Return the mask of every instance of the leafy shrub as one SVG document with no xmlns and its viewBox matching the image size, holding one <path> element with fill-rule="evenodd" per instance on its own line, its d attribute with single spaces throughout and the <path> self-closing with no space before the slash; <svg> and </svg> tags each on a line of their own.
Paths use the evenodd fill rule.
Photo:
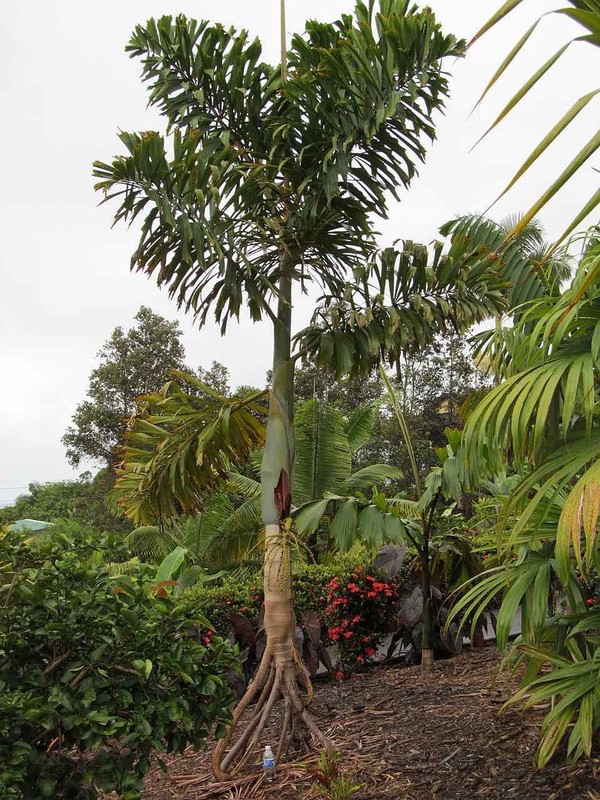
<svg viewBox="0 0 600 800">
<path fill-rule="evenodd" d="M 192 640 L 190 630 L 207 622 L 180 599 L 158 596 L 142 572 L 111 578 L 106 563 L 127 559 L 127 550 L 114 536 L 95 541 L 85 532 L 66 534 L 57 529 L 28 545 L 14 532 L 0 537 L 0 614 L 0 797 L 33 800 L 49 797 L 64 800 L 94 798 L 102 792 L 116 791 L 124 800 L 138 799 L 151 751 L 181 751 L 189 744 L 201 746 L 215 723 L 218 731 L 227 720 L 232 701 L 223 674 L 237 662 L 231 644 L 214 635 L 207 647 Z"/>
<path fill-rule="evenodd" d="M 232 613 L 242 614 L 247 617 L 254 626 L 258 627 L 263 606 L 264 596 L 261 576 L 256 576 L 242 581 L 238 577 L 225 579 L 219 587 L 195 586 L 187 591 L 185 596 L 188 603 L 208 619 L 220 634 L 227 635 L 230 627 L 227 617 Z M 341 556 L 328 564 L 303 564 L 297 567 L 293 577 L 294 609 L 299 623 L 306 614 L 313 611 L 322 616 L 327 606 L 327 586 L 334 577 L 348 578 L 357 565 L 368 564 L 364 557 Z"/>
<path fill-rule="evenodd" d="M 411 569 L 410 560 L 405 560 L 398 576 L 390 581 L 376 578 L 369 555 L 363 552 L 357 556 L 343 555 L 326 564 L 305 564 L 297 567 L 293 577 L 294 607 L 298 624 L 302 626 L 307 613 L 315 612 L 324 624 L 323 642 L 335 645 L 338 652 L 340 670 L 346 675 L 365 665 L 387 634 L 396 630 L 398 624 L 397 613 L 398 587 L 406 581 Z M 264 593 L 257 577 L 247 581 L 228 579 L 218 587 L 195 586 L 185 593 L 186 601 L 212 623 L 218 633 L 225 637 L 232 629 L 230 614 L 241 614 L 251 621 L 255 634 L 259 627 Z M 357 593 L 348 588 L 351 583 L 359 588 Z M 240 642 L 240 647 L 245 647 L 247 643 Z"/>
<path fill-rule="evenodd" d="M 226 579 L 219 587 L 194 586 L 185 593 L 186 602 L 209 620 L 219 634 L 226 636 L 230 628 L 228 617 L 232 612 L 244 615 L 251 621 L 255 628 L 258 627 L 263 601 L 263 592 L 260 578 L 255 578 L 250 581 L 243 581 L 232 579 Z"/>
<path fill-rule="evenodd" d="M 325 611 L 329 639 L 337 644 L 339 652 L 339 664 L 342 674 L 350 673 L 364 665 L 367 659 L 375 654 L 377 647 L 391 629 L 397 607 L 398 591 L 396 582 L 379 579 L 361 567 L 357 567 L 347 579 L 333 578 L 328 585 L 327 604 Z"/>
</svg>

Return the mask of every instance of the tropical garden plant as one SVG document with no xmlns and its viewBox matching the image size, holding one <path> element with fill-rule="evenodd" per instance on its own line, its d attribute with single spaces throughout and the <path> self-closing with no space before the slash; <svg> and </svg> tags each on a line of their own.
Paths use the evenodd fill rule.
<svg viewBox="0 0 600 800">
<path fill-rule="evenodd" d="M 497 272 L 486 265 L 460 266 L 437 250 L 431 264 L 426 249 L 410 242 L 377 255 L 369 216 L 386 214 L 387 195 L 409 184 L 425 154 L 424 137 L 434 138 L 433 113 L 441 108 L 449 87 L 440 60 L 462 54 L 462 43 L 442 33 L 429 8 L 421 11 L 404 0 L 381 0 L 379 8 L 358 2 L 354 17 L 346 14 L 335 24 L 308 22 L 305 35 L 296 35 L 276 68 L 260 61 L 261 43 L 220 25 L 166 17 L 137 27 L 127 49 L 142 60 L 143 78 L 150 84 L 150 102 L 168 119 L 169 139 L 157 133 L 120 134 L 128 154 L 95 166 L 97 188 L 120 203 L 115 220 L 133 220 L 145 213 L 140 241 L 131 266 L 154 276 L 202 325 L 211 313 L 224 331 L 245 305 L 254 320 L 270 319 L 274 330 L 273 373 L 261 477 L 263 522 L 265 527 L 264 574 L 266 649 L 256 677 L 235 711 L 233 725 L 214 751 L 213 770 L 222 779 L 246 763 L 280 696 L 285 706 L 277 758 L 287 749 L 293 719 L 297 731 L 301 722 L 319 745 L 329 745 L 305 707 L 313 696 L 308 677 L 294 650 L 290 548 L 294 448 L 293 419 L 293 376 L 295 359 L 308 352 L 340 373 L 371 367 L 373 361 L 431 341 L 440 328 L 462 329 L 503 306 Z M 220 414 L 217 439 L 209 423 L 185 444 L 161 445 L 156 460 L 140 465 L 138 478 L 122 484 L 129 505 L 141 515 L 156 496 L 163 517 L 200 501 L 199 490 L 213 484 L 225 461 L 215 448 L 228 442 L 238 426 L 232 411 Z M 292 355 L 291 323 L 295 292 L 313 284 L 324 293 L 313 325 L 298 337 L 296 352 Z M 167 418 L 165 427 L 147 428 L 146 450 L 178 421 Z M 235 743 L 230 743 L 243 713 L 257 696 L 250 722 Z M 339 298 L 347 298 L 347 314 L 338 314 Z M 239 400 L 234 412 L 244 415 L 244 404 Z"/>
<path fill-rule="evenodd" d="M 513 472 L 518 479 L 502 508 L 498 529 L 499 564 L 491 568 L 456 605 L 454 614 L 464 613 L 474 619 L 491 596 L 503 594 L 497 629 L 498 644 L 505 649 L 516 609 L 522 606 L 522 631 L 516 651 L 517 659 L 526 664 L 522 688 L 509 703 L 526 707 L 548 702 L 552 706 L 543 723 L 536 761 L 540 766 L 548 762 L 568 733 L 567 753 L 571 760 L 590 753 L 600 717 L 597 671 L 600 651 L 592 590 L 599 556 L 598 521 L 600 510 L 598 475 L 598 288 L 600 253 L 596 228 L 583 238 L 580 264 L 570 287 L 563 295 L 536 299 L 515 319 L 516 325 L 500 348 L 499 370 L 505 382 L 493 390 L 472 412 L 464 433 L 465 461 L 472 474 Z M 600 7 L 596 0 L 569 0 L 567 4 L 550 12 L 566 16 L 584 28 L 584 35 L 572 39 L 556 51 L 513 96 L 491 127 L 495 127 L 548 72 L 573 43 L 599 45 Z M 532 207 L 510 231 L 497 249 L 498 255 L 600 147 L 600 135 L 597 131 Z M 504 195 L 599 93 L 598 88 L 577 100 L 531 153 L 504 190 Z M 546 254 L 541 266 L 600 203 L 600 190 L 596 191 Z M 524 34 L 503 61 L 483 93 L 491 89 L 530 39 L 544 15 Z M 477 34 L 476 40 L 521 4 L 522 0 L 507 0 Z"/>
<path fill-rule="evenodd" d="M 79 529 L 58 526 L 27 542 L 19 532 L 9 531 L 0 537 L 0 794 L 4 798 L 39 800 L 43 798 L 97 798 L 113 791 L 124 800 L 139 799 L 152 752 L 182 751 L 189 745 L 202 746 L 211 732 L 228 722 L 233 701 L 224 675 L 237 666 L 237 655 L 228 641 L 216 635 L 199 645 L 190 633 L 210 625 L 194 608 L 166 591 L 140 566 L 124 575 L 113 576 L 108 565 L 125 561 L 128 553 L 120 535 L 99 536 Z"/>
<path fill-rule="evenodd" d="M 316 797 L 320 797 L 326 800 L 350 800 L 363 786 L 359 784 L 353 784 L 352 780 L 341 770 L 342 752 L 335 750 L 329 750 L 321 753 L 316 764 L 307 768 L 312 778 Z"/>
<path fill-rule="evenodd" d="M 540 300 L 524 314 L 520 325 L 528 332 L 521 332 L 506 380 L 478 404 L 472 412 L 464 431 L 465 454 L 472 471 L 501 470 L 506 453 L 512 466 L 524 475 L 508 498 L 499 518 L 502 562 L 486 572 L 454 609 L 474 614 L 493 594 L 504 593 L 497 628 L 499 646 L 506 648 L 515 610 L 522 605 L 522 633 L 516 654 L 527 663 L 522 689 L 510 702 L 527 706 L 556 698 L 556 704 L 543 723 L 541 743 L 536 758 L 540 765 L 547 763 L 569 730 L 567 750 L 570 759 L 590 754 L 593 736 L 600 726 L 600 696 L 596 677 L 600 646 L 597 634 L 598 615 L 594 605 L 587 602 L 600 559 L 598 524 L 600 514 L 598 373 L 600 332 L 600 248 L 596 239 L 590 238 L 571 287 L 557 300 Z"/>
<path fill-rule="evenodd" d="M 371 657 L 375 656 L 378 647 L 385 635 L 394 629 L 394 620 L 397 609 L 398 590 L 395 583 L 383 580 L 362 567 L 358 567 L 345 579 L 335 576 L 327 586 L 327 606 L 324 613 L 328 628 L 327 634 L 330 641 L 340 646 L 339 672 L 337 677 L 342 677 L 365 665 Z"/>
<path fill-rule="evenodd" d="M 419 570 L 421 575 L 422 610 L 421 664 L 425 672 L 431 671 L 434 658 L 434 636 L 435 626 L 431 580 L 434 552 L 432 548 L 436 513 L 445 502 L 455 500 L 460 496 L 463 486 L 459 476 L 459 463 L 456 455 L 461 437 L 461 431 L 446 430 L 448 446 L 436 449 L 440 463 L 422 481 L 414 454 L 411 437 L 400 404 L 398 396 L 385 372 L 380 368 L 381 374 L 389 394 L 390 403 L 406 444 L 411 462 L 417 499 L 392 508 L 396 516 L 401 516 L 403 512 L 410 511 L 412 516 L 404 521 L 404 534 L 416 550 Z M 470 549 L 467 545 L 465 555 L 470 555 Z M 438 552 L 438 564 L 440 559 Z"/>
</svg>

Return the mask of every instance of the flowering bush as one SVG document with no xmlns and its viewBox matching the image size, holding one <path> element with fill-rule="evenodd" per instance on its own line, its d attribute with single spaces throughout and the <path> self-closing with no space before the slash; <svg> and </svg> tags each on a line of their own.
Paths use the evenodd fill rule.
<svg viewBox="0 0 600 800">
<path fill-rule="evenodd" d="M 336 677 L 342 677 L 364 666 L 367 660 L 375 655 L 378 646 L 389 631 L 397 610 L 398 591 L 396 581 L 390 582 L 378 578 L 362 567 L 358 567 L 352 572 L 347 580 L 334 577 L 327 586 L 327 606 L 325 610 L 325 617 L 328 627 L 328 639 L 338 646 L 340 670 Z"/>
<path fill-rule="evenodd" d="M 195 604 L 195 608 L 210 620 L 220 634 L 227 635 L 230 627 L 228 616 L 233 612 L 246 616 L 255 627 L 259 628 L 259 621 L 264 599 L 261 576 L 257 575 L 250 580 L 226 579 L 220 586 L 209 588 L 204 585 L 197 585 L 186 591 L 186 597 Z M 332 578 L 337 577 L 341 580 L 349 579 L 356 565 L 356 557 L 353 562 L 348 556 L 342 556 L 327 564 L 307 564 L 299 566 L 295 571 L 293 576 L 294 610 L 299 624 L 307 613 L 314 612 L 323 617 L 328 601 L 328 585 Z"/>
<path fill-rule="evenodd" d="M 375 655 L 377 647 L 387 634 L 398 628 L 398 586 L 403 585 L 410 570 L 410 563 L 404 565 L 400 575 L 391 581 L 378 577 L 366 560 L 368 553 L 358 560 L 354 555 L 338 557 L 327 564 L 298 565 L 293 577 L 294 607 L 298 624 L 303 627 L 306 616 L 315 612 L 323 624 L 324 643 L 336 646 L 338 653 L 338 677 L 343 677 L 362 667 Z M 218 587 L 197 586 L 185 592 L 194 609 L 210 620 L 220 635 L 227 636 L 232 627 L 229 617 L 233 612 L 245 616 L 257 632 L 263 603 L 263 594 L 259 577 L 249 582 L 228 580 Z M 207 645 L 211 638 L 211 631 L 202 631 L 203 642 Z"/>
<path fill-rule="evenodd" d="M 357 561 L 356 555 L 352 558 L 346 555 L 338 557 L 329 564 L 310 564 L 304 565 L 295 572 L 293 578 L 294 607 L 297 619 L 301 621 L 308 612 L 315 612 L 322 618 L 328 605 L 328 588 L 332 579 L 336 578 L 342 582 L 349 580 L 354 569 L 359 566 L 365 567 L 368 562 L 361 560 Z"/>
</svg>

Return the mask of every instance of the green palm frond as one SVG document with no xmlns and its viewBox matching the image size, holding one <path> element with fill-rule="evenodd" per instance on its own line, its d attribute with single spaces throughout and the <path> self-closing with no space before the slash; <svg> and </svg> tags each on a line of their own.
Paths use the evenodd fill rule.
<svg viewBox="0 0 600 800">
<path fill-rule="evenodd" d="M 598 541 L 600 438 L 598 431 L 600 366 L 600 246 L 593 243 L 584 255 L 570 289 L 557 299 L 541 301 L 524 316 L 522 323 L 524 329 L 515 352 L 515 362 L 519 367 L 532 362 L 532 367 L 518 372 L 487 395 L 469 416 L 464 435 L 468 462 L 477 473 L 482 463 L 493 469 L 498 467 L 508 447 L 516 464 L 528 464 L 534 467 L 511 495 L 501 518 L 504 523 L 518 513 L 509 541 L 509 546 L 526 535 L 539 513 L 548 515 L 556 499 L 564 492 L 568 493 L 554 530 L 558 574 L 564 584 L 569 580 L 572 556 L 584 574 L 593 565 Z"/>
<path fill-rule="evenodd" d="M 321 499 L 305 503 L 293 512 L 292 515 L 294 528 L 298 534 L 306 539 L 313 535 L 319 527 L 329 507 L 330 499 L 328 496 Z"/>
<path fill-rule="evenodd" d="M 540 517 L 544 519 L 549 515 L 552 502 L 560 498 L 565 491 L 569 492 L 567 499 L 561 503 L 561 513 L 558 519 L 550 518 L 556 542 L 557 572 L 564 584 L 569 580 L 572 553 L 584 575 L 595 563 L 595 550 L 600 540 L 598 536 L 599 495 L 598 486 L 600 443 L 600 434 L 595 430 L 591 439 L 583 435 L 577 438 L 571 437 L 566 445 L 559 447 L 523 480 L 506 505 L 501 519 L 504 523 L 509 515 L 520 512 L 509 539 L 509 544 L 526 534 Z"/>
<path fill-rule="evenodd" d="M 223 520 L 219 526 L 206 531 L 202 544 L 203 559 L 214 565 L 237 564 L 246 560 L 259 552 L 260 533 L 263 528 L 261 509 L 261 497 L 257 496 L 243 502 L 238 506 Z"/>
<path fill-rule="evenodd" d="M 376 550 L 380 549 L 386 542 L 386 531 L 384 519 L 384 513 L 374 505 L 370 504 L 362 508 L 358 516 L 358 533 L 360 540 L 370 548 Z"/>
<path fill-rule="evenodd" d="M 549 703 L 553 706 L 542 723 L 540 744 L 536 753 L 536 765 L 544 767 L 552 757 L 564 736 L 571 731 L 567 741 L 567 756 L 569 761 L 575 761 L 584 755 L 590 757 L 594 735 L 600 730 L 600 694 L 598 680 L 598 672 L 600 668 L 600 650 L 591 643 L 581 648 L 573 639 L 568 646 L 568 656 L 560 656 L 543 647 L 526 644 L 520 646 L 519 651 L 536 665 L 538 677 L 530 681 L 509 700 L 506 707 L 518 707 L 524 709 Z M 543 673 L 550 666 L 551 672 Z"/>
<path fill-rule="evenodd" d="M 557 298 L 539 300 L 521 319 L 521 334 L 515 339 L 513 376 L 486 396 L 471 414 L 465 432 L 468 454 L 474 461 L 487 451 L 495 467 L 498 463 L 498 456 L 510 444 L 517 462 L 526 457 L 537 463 L 553 448 L 559 446 L 558 430 L 564 442 L 577 435 L 583 423 L 587 435 L 591 435 L 593 421 L 597 412 L 596 388 L 599 379 L 600 327 L 600 246 L 596 245 L 584 255 L 570 289 Z"/>
<path fill-rule="evenodd" d="M 514 376 L 484 397 L 471 414 L 468 421 L 468 439 L 472 460 L 476 461 L 479 453 L 487 452 L 492 465 L 500 467 L 502 455 L 510 443 L 516 460 L 522 459 L 526 453 L 535 461 L 539 461 L 556 442 L 556 428 L 560 421 L 564 421 L 563 429 L 570 430 L 575 409 L 575 393 L 589 386 L 588 380 L 594 376 L 595 366 L 589 353 L 576 353 L 572 355 L 557 355 L 546 362 Z M 590 410 L 581 405 L 577 412 L 588 415 Z M 562 415 L 568 411 L 572 412 L 566 420 Z"/>
<path fill-rule="evenodd" d="M 421 514 L 417 501 L 408 499 L 403 497 L 393 497 L 387 499 L 387 504 L 400 518 L 411 519 L 421 519 Z"/>
<path fill-rule="evenodd" d="M 474 324 L 502 312 L 506 307 L 506 280 L 491 259 L 475 255 L 467 261 L 462 248 L 457 254 L 442 254 L 442 243 L 436 243 L 431 258 L 426 247 L 406 240 L 402 250 L 386 249 L 354 271 L 353 281 L 346 285 L 343 292 L 324 296 L 314 315 L 310 326 L 297 335 L 296 340 L 299 349 L 339 376 L 351 373 L 365 373 L 385 357 L 392 363 L 408 352 L 415 352 L 432 343 L 439 333 L 465 332 Z"/>
<path fill-rule="evenodd" d="M 142 526 L 133 530 L 126 536 L 125 540 L 130 551 L 137 559 L 143 562 L 157 564 L 161 562 L 173 549 L 181 545 L 181 541 L 169 530 L 162 530 L 156 526 Z"/>
<path fill-rule="evenodd" d="M 600 46 L 600 7 L 595 0 L 567 0 L 567 5 L 542 14 L 519 40 L 506 57 L 487 85 L 479 102 L 499 80 L 523 48 L 547 14 L 558 14 L 569 17 L 584 28 L 583 34 L 568 41 L 549 57 L 518 90 L 498 115 L 484 136 L 494 129 L 549 72 L 574 43 Z M 586 144 L 582 147 L 569 164 L 513 228 L 511 234 L 516 235 L 563 187 L 581 167 L 585 165 L 600 146 L 600 133 L 596 132 Z M 581 96 L 556 123 L 525 160 L 498 198 L 506 194 L 558 137 L 562 135 L 579 115 L 600 92 L 599 88 Z M 600 189 L 592 196 L 559 238 L 560 243 L 600 204 Z M 474 42 L 521 4 L 522 0 L 508 0 L 486 23 L 473 39 Z"/>
<path fill-rule="evenodd" d="M 227 477 L 227 487 L 232 491 L 250 499 L 260 496 L 261 491 L 261 486 L 260 482 L 252 478 L 242 474 L 234 472 L 230 472 Z"/>
<path fill-rule="evenodd" d="M 343 553 L 348 552 L 356 542 L 358 537 L 359 505 L 356 499 L 351 497 L 340 502 L 337 511 L 333 517 L 330 524 L 330 533 L 338 549 Z"/>
<path fill-rule="evenodd" d="M 145 560 L 134 556 L 134 557 L 124 562 L 110 562 L 105 565 L 109 576 L 112 577 L 117 577 L 129 574 L 138 570 L 142 561 Z"/>
<path fill-rule="evenodd" d="M 562 252 L 551 258 L 546 258 L 544 252 L 547 247 L 540 223 L 533 219 L 522 225 L 522 215 L 516 215 L 498 223 L 484 216 L 467 215 L 445 223 L 439 231 L 445 236 L 451 235 L 451 240 L 448 257 L 467 266 L 482 263 L 494 268 L 505 282 L 506 311 L 518 318 L 522 310 L 532 301 L 549 295 L 558 296 L 560 292 L 560 284 L 569 274 L 568 258 Z M 508 237 L 518 226 L 518 233 Z"/>
<path fill-rule="evenodd" d="M 538 550 L 531 550 L 520 560 L 512 559 L 501 565 L 484 571 L 459 588 L 461 595 L 452 606 L 447 625 L 454 620 L 470 621 L 472 637 L 479 619 L 498 595 L 502 595 L 502 603 L 497 616 L 496 634 L 498 646 L 502 651 L 507 648 L 517 608 L 522 607 L 522 636 L 529 641 L 538 641 L 547 623 L 549 595 L 552 578 L 556 575 L 556 569 L 552 543 L 547 543 Z M 581 596 L 574 585 L 571 600 L 576 602 Z"/>
<path fill-rule="evenodd" d="M 194 511 L 202 507 L 202 494 L 230 472 L 233 464 L 243 462 L 252 450 L 261 446 L 264 440 L 264 427 L 258 415 L 263 410 L 259 402 L 264 392 L 241 398 L 222 397 L 193 377 L 176 371 L 175 377 L 200 395 L 187 393 L 175 382 L 168 383 L 162 391 L 138 399 L 138 409 L 127 431 L 122 463 L 117 471 L 116 488 L 123 511 L 137 523 L 151 523 L 158 519 L 177 518 L 182 511 Z"/>
<path fill-rule="evenodd" d="M 339 488 L 340 494 L 354 494 L 361 491 L 367 491 L 377 485 L 381 485 L 391 481 L 402 479 L 404 476 L 401 470 L 395 467 L 384 464 L 374 464 L 363 468 L 353 473 L 343 481 Z"/>
<path fill-rule="evenodd" d="M 353 411 L 348 420 L 346 426 L 346 434 L 351 452 L 353 456 L 371 440 L 377 415 L 377 409 L 378 403 L 372 402 L 363 404 Z"/>
<path fill-rule="evenodd" d="M 295 432 L 296 450 L 294 464 L 294 500 L 297 505 L 322 497 L 325 491 L 335 492 L 351 474 L 352 456 L 347 433 L 346 423 L 342 414 L 331 405 L 323 403 L 316 399 L 311 399 L 299 405 L 296 413 L 294 426 Z"/>
<path fill-rule="evenodd" d="M 390 513 L 385 502 L 371 503 L 362 498 L 339 496 L 332 496 L 328 497 L 332 502 L 332 517 L 329 525 L 330 533 L 337 548 L 343 553 L 348 552 L 358 543 L 372 551 L 380 549 L 384 544 L 398 544 L 403 542 L 406 534 L 406 526 L 404 521 L 400 519 L 397 513 Z"/>
</svg>

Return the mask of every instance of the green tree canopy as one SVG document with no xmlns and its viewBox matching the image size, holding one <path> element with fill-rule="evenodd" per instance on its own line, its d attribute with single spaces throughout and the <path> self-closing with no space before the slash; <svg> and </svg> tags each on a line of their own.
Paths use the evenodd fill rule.
<svg viewBox="0 0 600 800">
<path fill-rule="evenodd" d="M 67 520 L 76 522 L 87 529 L 92 529 L 97 532 L 109 531 L 114 532 L 131 530 L 132 525 L 124 516 L 113 512 L 111 506 L 107 505 L 107 496 L 113 485 L 113 477 L 108 469 L 102 469 L 93 478 L 90 473 L 85 473 L 77 480 L 50 482 L 45 484 L 33 483 L 29 484 L 29 493 L 17 497 L 13 505 L 0 509 L 0 526 L 25 518 L 30 518 L 54 523 L 58 521 Z"/>
<path fill-rule="evenodd" d="M 177 322 L 169 322 L 143 305 L 135 316 L 135 325 L 127 331 L 118 326 L 98 353 L 100 364 L 91 372 L 87 399 L 77 406 L 73 419 L 62 440 L 66 448 L 68 461 L 75 467 L 84 459 L 112 466 L 116 460 L 116 449 L 125 429 L 127 420 L 134 411 L 136 397 L 157 390 L 169 379 L 171 369 L 183 369 L 185 353 L 180 340 L 181 333 Z"/>
</svg>

